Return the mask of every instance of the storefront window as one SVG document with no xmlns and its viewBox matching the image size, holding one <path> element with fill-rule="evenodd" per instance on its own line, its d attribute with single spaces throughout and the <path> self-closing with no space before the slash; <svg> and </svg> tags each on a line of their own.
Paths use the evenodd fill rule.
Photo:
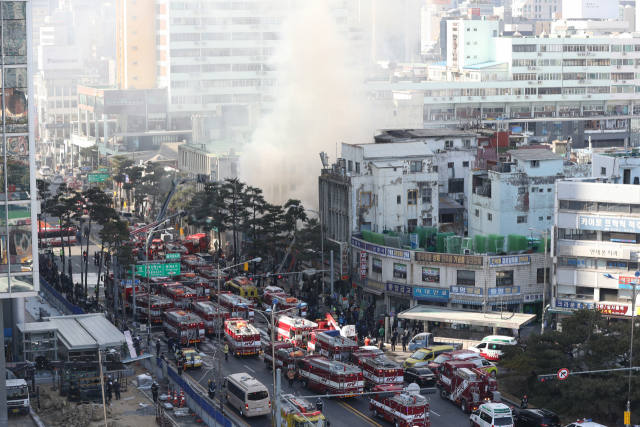
<svg viewBox="0 0 640 427">
<path fill-rule="evenodd" d="M 424 267 L 422 269 L 422 281 L 424 282 L 439 283 L 440 281 L 440 268 Z"/>
<path fill-rule="evenodd" d="M 393 273 L 393 277 L 396 278 L 402 278 L 406 279 L 407 277 L 407 266 L 403 264 L 394 263 Z"/>
<path fill-rule="evenodd" d="M 472 271 L 464 270 L 458 270 L 457 273 L 457 285 L 470 286 L 475 286 L 475 271 L 471 270 Z"/>
<path fill-rule="evenodd" d="M 375 273 L 382 273 L 382 261 L 378 259 L 373 258 L 372 261 L 372 272 Z"/>
<path fill-rule="evenodd" d="M 496 286 L 512 286 L 513 284 L 513 278 L 514 274 L 513 270 L 510 270 L 506 271 L 496 271 Z"/>
</svg>

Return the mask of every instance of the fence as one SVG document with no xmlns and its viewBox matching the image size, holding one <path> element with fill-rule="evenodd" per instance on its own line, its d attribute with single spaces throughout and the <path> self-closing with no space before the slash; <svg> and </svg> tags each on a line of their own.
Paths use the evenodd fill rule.
<svg viewBox="0 0 640 427">
<path fill-rule="evenodd" d="M 212 402 L 208 397 L 202 396 L 196 386 L 192 386 L 188 380 L 177 374 L 176 370 L 167 363 L 163 363 L 160 358 L 153 356 L 143 361 L 143 365 L 157 376 L 160 380 L 165 377 L 169 379 L 172 386 L 184 390 L 186 402 L 187 406 L 197 414 L 202 419 L 204 424 L 210 427 L 235 427 L 231 420 L 227 418 L 217 410 Z M 202 389 L 202 393 L 206 393 L 206 390 Z"/>
<path fill-rule="evenodd" d="M 65 315 L 78 315 L 85 314 L 84 310 L 72 304 L 61 294 L 52 287 L 40 276 L 40 289 L 45 295 L 50 303 L 54 306 L 62 313 Z"/>
</svg>

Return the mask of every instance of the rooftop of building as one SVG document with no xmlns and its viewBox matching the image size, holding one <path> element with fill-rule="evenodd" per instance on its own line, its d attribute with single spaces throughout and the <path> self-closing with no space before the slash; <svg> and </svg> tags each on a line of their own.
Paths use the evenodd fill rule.
<svg viewBox="0 0 640 427">
<path fill-rule="evenodd" d="M 488 68 L 500 65 L 508 65 L 508 63 L 506 62 L 489 61 L 487 62 L 481 63 L 473 65 L 471 65 L 463 67 L 464 69 L 477 70 L 481 69 Z"/>
<path fill-rule="evenodd" d="M 408 142 L 384 144 L 364 144 L 360 145 L 364 151 L 364 158 L 370 160 L 376 159 L 391 158 L 420 157 L 433 156 L 433 152 L 421 141 L 415 142 Z"/>
<path fill-rule="evenodd" d="M 230 151 L 234 149 L 234 155 L 239 156 L 242 152 L 245 142 L 240 142 L 233 140 L 228 140 L 214 140 L 198 143 L 190 143 L 182 144 L 182 148 L 186 148 L 216 157 L 224 157 L 229 156 Z"/>
<path fill-rule="evenodd" d="M 627 150 L 623 150 L 614 152 L 595 152 L 591 155 L 600 155 L 609 157 L 622 158 L 630 158 L 628 157 L 636 158 L 640 158 L 640 154 L 639 149 L 632 149 L 631 151 Z"/>
<path fill-rule="evenodd" d="M 536 160 L 563 160 L 562 156 L 551 151 L 547 149 L 536 148 L 538 149 L 532 149 L 512 150 L 508 151 L 512 158 L 525 161 Z"/>
<path fill-rule="evenodd" d="M 431 129 L 402 129 L 380 130 L 382 133 L 374 137 L 376 143 L 401 142 L 398 140 L 406 140 L 428 138 L 468 137 L 472 138 L 480 136 L 475 132 L 457 128 L 433 128 Z"/>
<path fill-rule="evenodd" d="M 64 344 L 67 349 L 75 351 L 105 349 L 109 348 L 120 347 L 125 340 L 124 335 L 112 324 L 105 318 L 104 314 L 88 314 L 73 316 L 51 317 L 44 318 L 43 328 L 47 328 L 47 326 L 55 327 L 58 331 L 58 339 Z M 28 326 L 20 325 L 19 328 L 24 331 L 28 330 Z"/>
</svg>

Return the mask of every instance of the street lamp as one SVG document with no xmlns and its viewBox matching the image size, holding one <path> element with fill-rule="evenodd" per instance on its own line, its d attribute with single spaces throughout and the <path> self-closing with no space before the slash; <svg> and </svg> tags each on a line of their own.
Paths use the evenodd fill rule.
<svg viewBox="0 0 640 427">
<path fill-rule="evenodd" d="M 296 306 L 292 307 L 276 312 L 272 309 L 265 310 L 266 313 L 270 313 L 271 317 L 271 332 L 270 336 L 272 348 L 272 364 L 273 386 L 273 394 L 276 404 L 272 406 L 272 410 L 276 412 L 276 417 L 280 417 L 279 404 L 279 396 L 276 396 L 276 371 L 275 348 L 275 315 L 284 313 L 291 310 L 302 308 L 308 305 L 305 303 L 301 303 Z M 263 316 L 268 323 L 270 321 L 261 310 L 253 310 Z M 272 307 L 277 306 L 277 298 L 273 303 Z M 281 424 L 279 418 L 277 425 Z M 246 307 L 246 305 L 242 304 L 241 305 Z"/>
<path fill-rule="evenodd" d="M 222 321 L 218 321 L 218 352 L 219 386 L 221 391 L 222 387 L 221 364 L 221 353 L 222 355 L 221 346 L 220 332 Z M 245 264 L 243 263 L 238 263 L 238 264 L 225 267 L 224 269 L 220 269 L 220 265 L 218 263 L 217 274 L 218 277 L 217 282 L 217 299 L 218 309 L 221 307 L 220 302 L 220 294 L 221 290 L 220 279 L 220 273 L 225 270 Z M 223 399 L 221 394 L 219 398 L 220 404 L 220 413 L 224 413 L 223 408 Z M 259 262 L 263 259 L 261 257 L 257 257 L 247 261 L 252 263 Z"/>
<path fill-rule="evenodd" d="M 635 306 L 636 299 L 640 291 L 636 287 L 638 281 L 640 277 L 640 271 L 636 271 L 634 274 L 636 279 L 632 281 L 633 290 L 631 294 L 632 299 L 631 330 L 630 356 L 629 367 L 628 391 L 627 412 L 630 412 L 630 406 L 631 384 L 631 376 L 633 364 L 633 348 L 634 338 Z M 604 276 L 611 279 L 615 279 L 612 275 L 607 273 Z"/>
<path fill-rule="evenodd" d="M 310 209 L 304 208 L 303 206 L 291 205 L 290 207 L 303 209 L 310 212 L 317 214 L 320 222 L 321 234 L 321 245 L 322 273 L 321 288 L 324 292 L 324 268 L 325 270 L 324 261 L 324 246 L 323 227 L 324 229 L 321 212 Z M 333 287 L 333 281 L 332 284 Z"/>
<path fill-rule="evenodd" d="M 151 297 L 151 284 L 149 280 L 149 255 L 150 237 L 157 232 L 173 230 L 175 229 L 173 227 L 169 227 L 164 229 L 151 231 L 147 230 L 146 235 L 146 239 L 147 245 L 145 249 L 146 250 L 145 259 L 146 260 L 145 271 L 147 280 L 148 290 L 147 288 L 148 300 L 148 339 L 151 353 Z M 134 317 L 135 315 L 135 279 L 132 287 L 134 294 Z"/>
<path fill-rule="evenodd" d="M 547 259 L 548 237 L 548 232 L 546 229 L 544 232 L 533 228 L 529 228 L 530 231 L 535 231 L 543 235 L 544 239 L 544 266 L 543 301 L 543 315 L 541 323 L 541 336 L 544 332 L 545 322 L 546 301 L 547 287 Z"/>
</svg>

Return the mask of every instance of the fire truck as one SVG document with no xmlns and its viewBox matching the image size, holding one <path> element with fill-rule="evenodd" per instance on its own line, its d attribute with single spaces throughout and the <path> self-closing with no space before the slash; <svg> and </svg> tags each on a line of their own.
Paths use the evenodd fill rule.
<svg viewBox="0 0 640 427">
<path fill-rule="evenodd" d="M 185 273 L 177 277 L 177 282 L 194 289 L 196 292 L 197 300 L 201 301 L 209 299 L 210 289 L 209 280 L 193 273 Z"/>
<path fill-rule="evenodd" d="M 228 310 L 211 301 L 197 301 L 192 308 L 193 312 L 204 320 L 206 334 L 213 335 L 218 332 L 218 328 L 222 326 L 222 322 L 230 318 L 230 314 Z"/>
<path fill-rule="evenodd" d="M 220 304 L 231 312 L 231 317 L 243 318 L 251 322 L 254 320 L 254 303 L 244 298 L 224 291 L 219 293 Z M 210 298 L 214 299 L 215 295 Z"/>
<path fill-rule="evenodd" d="M 362 359 L 360 366 L 363 370 L 364 382 L 364 388 L 367 390 L 380 385 L 397 385 L 402 387 L 404 383 L 403 370 L 401 365 L 382 356 L 374 358 L 368 357 Z"/>
<path fill-rule="evenodd" d="M 217 289 L 218 283 L 218 277 L 222 286 L 228 279 L 228 274 L 211 266 L 207 266 L 205 267 L 201 267 L 196 270 L 200 276 L 208 280 L 210 290 L 211 289 Z"/>
<path fill-rule="evenodd" d="M 149 315 L 149 303 L 151 303 L 151 324 L 160 324 L 163 322 L 162 318 L 162 314 L 167 311 L 174 308 L 173 301 L 165 297 L 157 295 L 150 295 L 147 293 L 136 293 L 136 306 L 139 311 L 139 319 L 146 320 Z M 131 302 L 133 298 L 131 296 L 130 301 Z"/>
<path fill-rule="evenodd" d="M 204 267 L 209 265 L 205 261 L 194 255 L 181 255 L 181 264 L 186 271 L 193 272 L 198 268 Z"/>
<path fill-rule="evenodd" d="M 275 353 L 276 365 L 276 369 L 281 368 L 284 374 L 285 372 L 290 369 L 297 371 L 297 362 L 308 355 L 305 349 L 293 346 L 293 344 L 286 342 L 279 341 L 272 344 L 273 343 L 268 343 L 264 351 L 264 361 L 268 368 L 272 368 L 273 362 L 273 353 Z"/>
<path fill-rule="evenodd" d="M 226 282 L 223 289 L 232 293 L 236 295 L 241 296 L 257 304 L 258 298 L 257 286 L 253 281 L 246 278 L 242 276 L 238 276 Z"/>
<path fill-rule="evenodd" d="M 402 391 L 402 386 L 377 386 L 371 391 L 380 391 L 377 394 L 371 395 L 369 407 L 372 412 L 374 417 L 380 417 L 395 424 L 398 427 L 426 427 L 430 426 L 429 413 L 429 404 L 428 399 L 420 394 L 420 387 L 416 384 L 412 384 Z"/>
<path fill-rule="evenodd" d="M 281 288 L 275 287 L 267 287 L 264 292 L 262 305 L 264 309 L 271 309 L 276 300 L 278 305 L 278 310 L 282 310 L 291 309 L 300 305 L 304 301 L 288 296 Z M 306 317 L 307 313 L 307 306 L 305 305 L 299 309 L 301 317 Z M 269 288 L 273 288 L 270 291 Z"/>
<path fill-rule="evenodd" d="M 380 350 L 377 352 L 367 349 L 361 348 L 358 350 L 353 352 L 351 356 L 351 363 L 358 366 L 361 366 L 365 358 L 373 358 L 382 356 L 383 352 Z"/>
<path fill-rule="evenodd" d="M 280 396 L 281 401 L 280 405 L 282 422 L 281 426 L 274 426 L 277 421 L 277 417 L 272 417 L 272 427 L 294 427 L 305 426 L 310 427 L 311 425 L 315 426 L 319 426 L 319 420 L 325 420 L 325 418 L 321 411 L 317 411 L 314 405 L 302 397 L 289 394 Z"/>
<path fill-rule="evenodd" d="M 202 342 L 205 338 L 205 328 L 203 320 L 197 315 L 178 309 L 165 312 L 163 318 L 163 324 L 165 337 L 172 337 L 183 345 L 188 345 L 191 343 Z"/>
<path fill-rule="evenodd" d="M 188 287 L 177 283 L 171 283 L 167 284 L 159 285 L 160 293 L 173 301 L 175 308 L 190 309 L 192 300 L 196 300 L 197 297 L 194 289 Z"/>
<path fill-rule="evenodd" d="M 348 338 L 340 336 L 332 336 L 332 334 L 337 334 L 339 331 L 325 331 L 323 332 L 314 334 L 309 341 L 308 345 L 308 349 L 318 353 L 331 359 L 344 361 L 345 362 L 349 361 L 353 352 L 359 349 L 358 343 Z"/>
<path fill-rule="evenodd" d="M 299 347 L 303 346 L 303 341 L 305 342 L 309 340 L 310 333 L 318 327 L 316 323 L 297 316 L 290 316 L 282 315 L 275 320 L 276 326 L 276 339 L 279 340 L 290 342 Z M 268 325 L 268 331 L 271 335 L 271 325 Z"/>
<path fill-rule="evenodd" d="M 350 397 L 355 396 L 363 392 L 363 375 L 360 368 L 337 361 L 328 359 L 320 355 L 309 355 L 301 359 L 298 364 L 298 374 L 302 382 L 303 389 L 311 388 L 327 395 L 336 394 L 344 395 L 340 397 Z"/>
<path fill-rule="evenodd" d="M 108 294 L 110 299 L 114 297 L 121 299 L 125 309 L 129 311 L 132 310 L 132 301 L 133 287 L 131 279 L 125 280 L 120 280 L 118 284 L 115 281 L 112 272 L 104 280 L 106 294 Z M 136 294 L 146 292 L 140 284 L 135 285 L 136 290 Z M 122 310 L 122 307 L 119 302 L 118 306 L 118 310 Z"/>
<path fill-rule="evenodd" d="M 231 318 L 225 321 L 224 326 L 225 334 L 229 348 L 234 356 L 241 355 L 246 355 L 259 354 L 261 350 L 261 339 L 259 331 L 245 319 L 239 318 Z"/>
<path fill-rule="evenodd" d="M 465 413 L 475 410 L 482 404 L 491 402 L 498 403 L 502 400 L 497 387 L 497 381 L 491 377 L 489 373 L 481 369 L 476 368 L 476 364 L 466 361 L 446 361 L 440 365 L 438 376 L 438 386 L 441 398 L 450 400 L 460 405 L 461 409 Z"/>
</svg>

